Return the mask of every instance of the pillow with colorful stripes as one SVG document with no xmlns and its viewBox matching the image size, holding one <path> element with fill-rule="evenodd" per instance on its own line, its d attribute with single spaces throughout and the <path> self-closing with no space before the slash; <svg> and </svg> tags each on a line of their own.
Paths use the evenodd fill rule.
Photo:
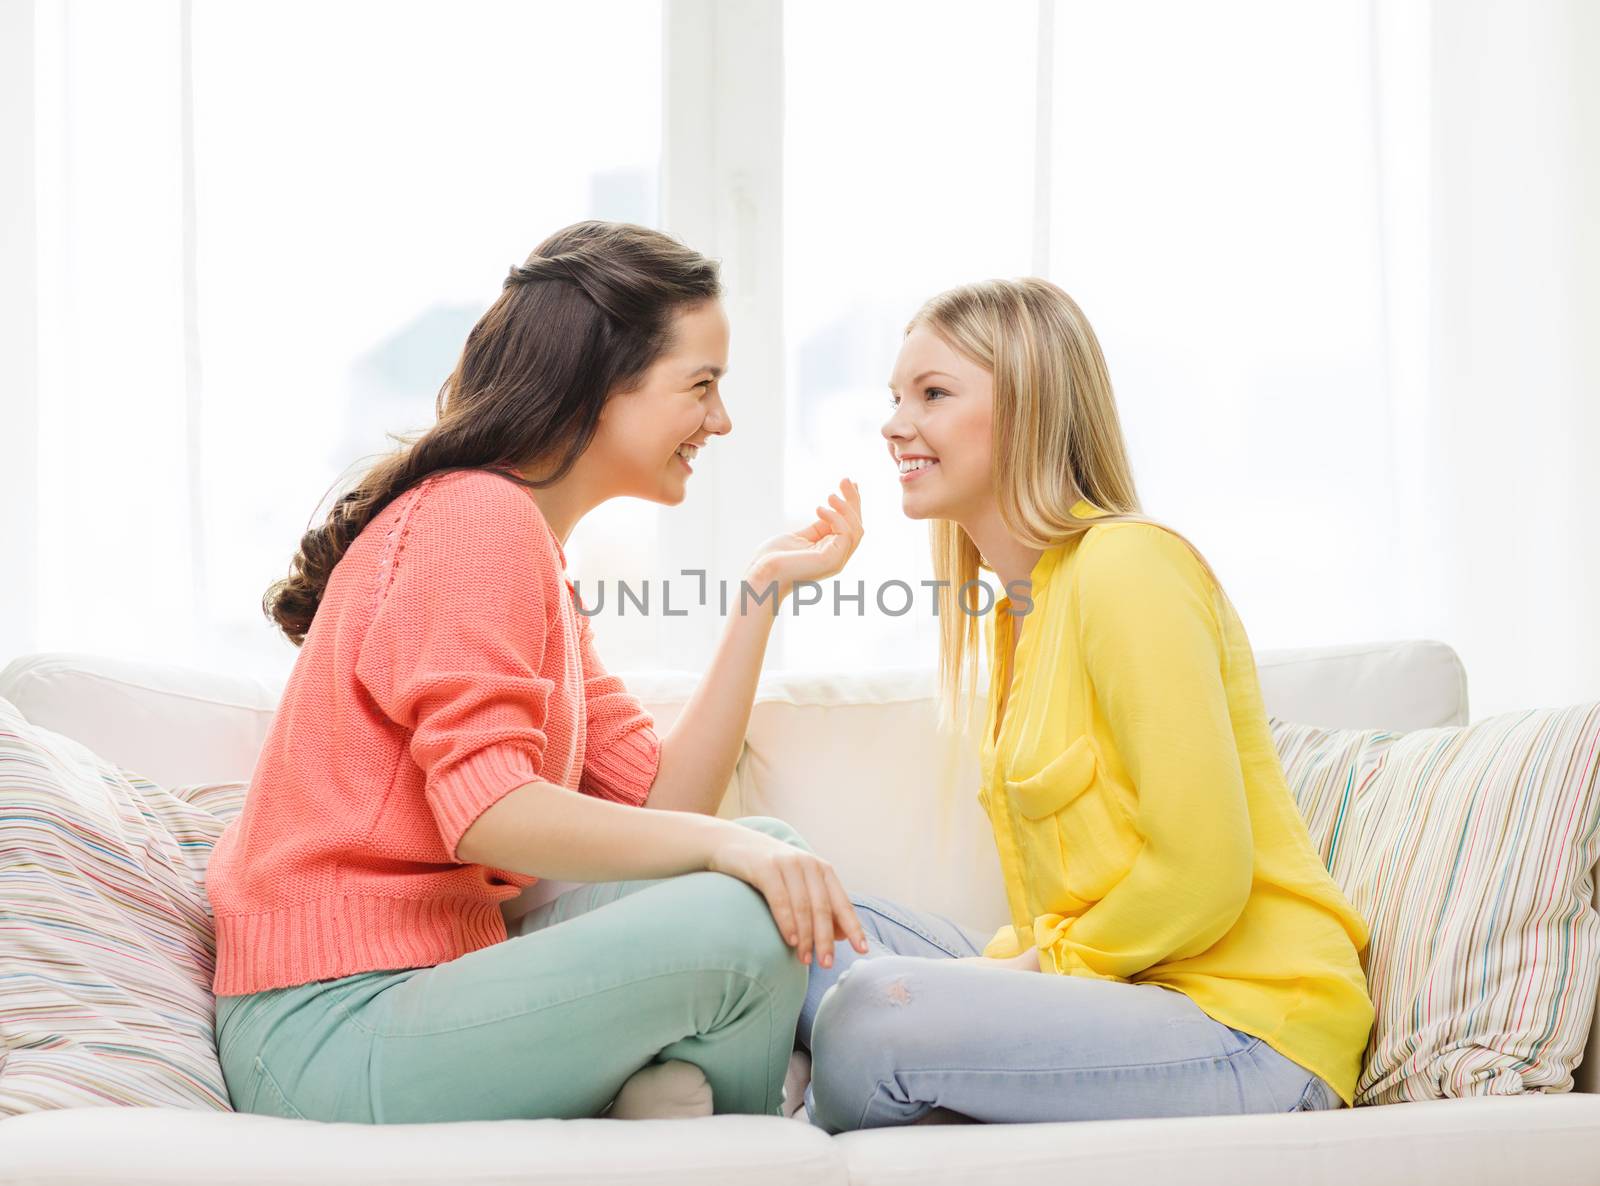
<svg viewBox="0 0 1600 1186">
<path fill-rule="evenodd" d="M 1473 724 L 1399 732 L 1329 729 L 1269 720 L 1288 783 L 1333 879 L 1369 923 L 1371 939 L 1364 963 L 1376 1014 L 1356 1092 L 1357 1105 L 1455 1097 L 1569 1091 L 1586 1042 L 1600 976 L 1600 918 L 1593 905 L 1592 870 L 1600 853 L 1600 703 L 1500 714 Z"/>
<path fill-rule="evenodd" d="M 213 784 L 170 791 L 115 766 L 74 740 L 29 723 L 10 702 L 0 698 L 0 1001 L 0 1117 L 44 1109 L 87 1106 L 157 1106 L 226 1111 L 230 1105 L 214 1042 L 214 999 L 210 993 L 215 948 L 210 906 L 202 885 L 205 865 L 214 840 L 242 806 L 245 783 Z"/>
</svg>

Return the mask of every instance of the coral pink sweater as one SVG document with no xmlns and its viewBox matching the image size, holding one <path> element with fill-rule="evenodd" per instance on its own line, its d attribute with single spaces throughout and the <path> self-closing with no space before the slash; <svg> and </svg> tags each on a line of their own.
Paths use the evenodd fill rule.
<svg viewBox="0 0 1600 1186">
<path fill-rule="evenodd" d="M 357 537 L 336 566 L 297 659 L 252 776 L 243 812 L 223 831 L 209 859 L 205 879 L 216 925 L 215 995 L 238 995 L 374 970 L 432 966 L 507 938 L 500 905 L 537 878 L 456 859 L 458 839 L 486 808 L 520 785 L 539 779 L 613 801 L 642 805 L 656 774 L 660 748 L 652 717 L 601 664 L 565 573 L 565 554 L 527 490 L 488 470 L 434 474 L 386 506 Z"/>
</svg>

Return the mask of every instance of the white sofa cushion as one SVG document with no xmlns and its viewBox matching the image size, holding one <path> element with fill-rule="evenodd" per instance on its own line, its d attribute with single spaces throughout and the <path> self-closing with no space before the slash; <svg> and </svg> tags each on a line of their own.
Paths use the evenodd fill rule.
<svg viewBox="0 0 1600 1186">
<path fill-rule="evenodd" d="M 203 891 L 204 863 L 230 809 L 242 804 L 243 786 L 200 789 L 209 793 L 194 804 L 98 757 L 77 741 L 29 723 L 10 702 L 0 699 L 0 906 L 4 920 L 0 967 L 0 1117 L 41 1109 L 119 1105 L 156 1105 L 226 1111 L 230 1105 L 214 1044 L 214 1002 L 210 990 L 214 951 L 210 908 Z"/>
<path fill-rule="evenodd" d="M 249 781 L 281 696 L 282 684 L 161 663 L 73 652 L 41 652 L 17 657 L 0 672 L 0 696 L 12 702 L 29 722 L 71 737 L 119 767 L 137 772 L 160 786 Z"/>
<path fill-rule="evenodd" d="M 984 1186 L 996 1183 L 1177 1181 L 1189 1186 L 1283 1186 L 1287 1183 L 1358 1183 L 1362 1186 L 1466 1186 L 1477 1183 L 1592 1183 L 1600 1157 L 1600 1098 L 1595 1095 L 1532 1095 L 1315 1112 L 1034 1124 L 918 1126 L 866 1130 L 830 1137 L 801 1121 L 729 1115 L 689 1120 L 523 1120 L 380 1126 L 144 1108 L 76 1109 L 32 1114 L 5 1121 L 0 1149 L 0 1186 L 184 1186 L 225 1182 L 232 1186 L 390 1186 L 550 1184 L 585 1186 Z"/>
<path fill-rule="evenodd" d="M 1600 1158 L 1600 1097 L 1581 1095 L 1530 1096 L 1436 1101 L 1408 1105 L 1310 1112 L 1059 1123 L 884 1128 L 845 1133 L 834 1138 L 846 1156 L 851 1186 L 973 1186 L 980 1183 L 1141 1183 L 1165 1181 L 1191 1186 L 1273 1186 L 1344 1183 L 1365 1186 L 1463 1186 L 1494 1183 L 1592 1184 Z"/>
<path fill-rule="evenodd" d="M 842 1153 L 821 1129 L 780 1117 L 731 1115 L 669 1120 L 551 1119 L 384 1125 L 326 1122 L 237 1113 L 226 1116 L 161 1108 L 119 1108 L 42 1112 L 6 1121 L 0 1147 L 0 1186 L 287 1186 L 638 1186 L 843 1186 L 850 1181 Z"/>
<path fill-rule="evenodd" d="M 1595 911 L 1592 870 L 1600 853 L 1600 703 L 1497 715 L 1474 724 L 1408 732 L 1327 729 L 1272 720 L 1272 731 L 1291 787 L 1324 863 L 1372 931 L 1365 969 L 1377 1014 L 1356 1091 L 1357 1104 L 1571 1089 L 1600 983 L 1600 915 Z"/>
</svg>

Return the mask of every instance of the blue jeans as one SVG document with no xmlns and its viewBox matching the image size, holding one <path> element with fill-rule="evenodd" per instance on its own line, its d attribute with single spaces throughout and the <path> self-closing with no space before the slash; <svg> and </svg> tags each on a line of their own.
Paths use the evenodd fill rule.
<svg viewBox="0 0 1600 1186">
<path fill-rule="evenodd" d="M 870 944 L 866 955 L 839 940 L 831 969 L 813 965 L 796 1037 L 812 1053 L 812 1079 L 805 1096 L 807 1119 L 828 1133 L 916 1122 L 937 1107 L 978 1122 L 1035 1122 L 1321 1110 L 1343 1106 L 1331 1085 L 1260 1039 L 1209 1017 L 1186 994 L 1155 984 L 1119 982 L 957 963 L 954 958 L 978 955 L 987 939 L 942 916 L 910 909 L 879 897 L 851 895 Z"/>
</svg>

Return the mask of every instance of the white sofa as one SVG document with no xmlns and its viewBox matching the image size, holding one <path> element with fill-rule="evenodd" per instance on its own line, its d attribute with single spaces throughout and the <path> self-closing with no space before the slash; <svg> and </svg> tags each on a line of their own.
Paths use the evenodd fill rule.
<svg viewBox="0 0 1600 1186">
<path fill-rule="evenodd" d="M 246 1184 L 583 1183 L 939 1184 L 1047 1180 L 1244 1184 L 1600 1183 L 1600 1051 L 1593 1033 L 1573 1093 L 1457 1099 L 1311 1113 L 1053 1124 L 920 1126 L 828 1136 L 800 1120 L 739 1115 L 668 1121 L 524 1120 L 438 1125 L 365 1126 L 162 1108 L 81 1108 L 25 1114 L 0 1123 L 0 1186 L 180 1182 Z M 982 929 L 1006 920 L 986 823 L 975 801 L 976 765 L 970 748 L 942 741 L 934 726 L 934 678 L 930 669 L 852 675 L 777 675 L 763 680 L 741 761 L 722 814 L 784 817 L 834 862 L 848 887 L 934 909 Z M 261 682 L 161 665 L 76 654 L 36 654 L 17 659 L 0 673 L 0 692 L 33 723 L 72 736 L 106 758 L 166 786 L 248 779 L 280 691 Z M 1267 707 L 1276 717 L 1333 727 L 1415 728 L 1468 722 L 1465 674 L 1455 652 L 1438 642 L 1400 642 L 1261 653 L 1258 660 Z M 695 677 L 671 672 L 624 675 L 666 728 L 692 689 Z M 563 886 L 542 882 L 506 905 L 509 920 Z"/>
</svg>

